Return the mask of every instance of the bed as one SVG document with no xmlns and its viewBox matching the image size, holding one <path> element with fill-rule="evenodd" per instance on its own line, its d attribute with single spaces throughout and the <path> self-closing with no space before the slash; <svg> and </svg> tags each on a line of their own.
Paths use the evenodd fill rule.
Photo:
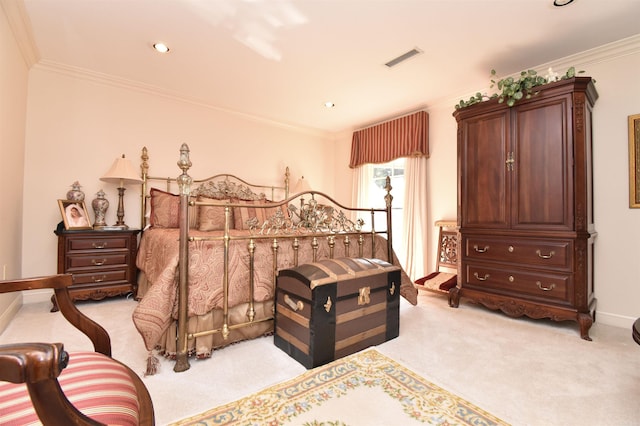
<svg viewBox="0 0 640 426">
<path fill-rule="evenodd" d="M 392 196 L 387 182 L 386 209 L 360 209 L 343 206 L 327 194 L 312 190 L 290 195 L 289 170 L 285 171 L 282 185 L 256 185 L 230 174 L 219 174 L 200 180 L 193 180 L 188 173 L 191 164 L 189 147 L 182 144 L 178 164 L 182 172 L 176 179 L 149 176 L 149 157 L 146 147 L 142 152 L 142 221 L 143 229 L 136 260 L 139 273 L 137 294 L 139 302 L 133 314 L 133 320 L 149 353 L 146 374 L 156 373 L 157 359 L 152 351 L 175 360 L 174 371 L 179 372 L 189 368 L 189 358 L 210 358 L 213 350 L 235 343 L 273 333 L 275 283 L 278 270 L 327 258 L 350 257 L 372 257 L 399 264 L 391 248 L 392 236 L 390 214 Z M 417 304 L 417 291 L 403 270 L 399 293 L 413 304 Z M 386 224 L 381 231 L 374 229 L 380 223 Z M 369 217 L 369 226 L 359 215 Z"/>
</svg>

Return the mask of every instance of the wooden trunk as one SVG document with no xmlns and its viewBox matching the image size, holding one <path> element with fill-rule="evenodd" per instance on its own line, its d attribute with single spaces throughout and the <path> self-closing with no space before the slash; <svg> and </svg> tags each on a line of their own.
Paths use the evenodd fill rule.
<svg viewBox="0 0 640 426">
<path fill-rule="evenodd" d="M 380 260 L 359 258 L 343 258 L 322 261 L 279 271 L 276 290 L 275 327 L 274 344 L 308 368 L 312 368 L 397 337 L 399 333 L 399 308 L 400 268 Z"/>
</svg>

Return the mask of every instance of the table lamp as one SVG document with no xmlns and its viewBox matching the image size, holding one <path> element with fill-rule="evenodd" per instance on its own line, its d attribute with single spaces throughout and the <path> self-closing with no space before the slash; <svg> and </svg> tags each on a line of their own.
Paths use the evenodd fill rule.
<svg viewBox="0 0 640 426">
<path fill-rule="evenodd" d="M 297 182 L 295 187 L 294 189 L 294 193 L 299 193 L 307 191 L 311 191 L 311 188 L 307 180 L 306 180 L 303 175 Z"/>
<path fill-rule="evenodd" d="M 138 175 L 136 171 L 129 160 L 125 158 L 124 153 L 121 158 L 117 158 L 111 167 L 100 179 L 100 180 L 108 182 L 114 182 L 119 184 L 118 191 L 119 201 L 118 199 L 117 216 L 117 221 L 114 227 L 124 229 L 128 229 L 128 226 L 124 222 L 124 205 L 123 198 L 125 190 L 124 183 L 141 183 L 142 179 Z"/>
</svg>

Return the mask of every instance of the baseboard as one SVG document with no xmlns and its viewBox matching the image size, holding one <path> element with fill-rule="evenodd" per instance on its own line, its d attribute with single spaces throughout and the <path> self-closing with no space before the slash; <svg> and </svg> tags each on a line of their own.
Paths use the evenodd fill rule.
<svg viewBox="0 0 640 426">
<path fill-rule="evenodd" d="M 21 294 L 16 294 L 16 295 L 5 310 L 0 313 L 0 333 L 2 333 L 15 316 L 19 310 L 23 303 L 23 298 Z"/>
<path fill-rule="evenodd" d="M 602 324 L 609 325 L 622 328 L 626 328 L 630 330 L 637 318 L 629 317 L 616 314 L 609 313 L 598 311 L 596 313 L 596 323 Z"/>
<path fill-rule="evenodd" d="M 41 290 L 34 290 L 23 292 L 23 303 L 26 304 L 46 302 L 50 301 L 54 291 L 47 289 L 43 289 Z"/>
</svg>

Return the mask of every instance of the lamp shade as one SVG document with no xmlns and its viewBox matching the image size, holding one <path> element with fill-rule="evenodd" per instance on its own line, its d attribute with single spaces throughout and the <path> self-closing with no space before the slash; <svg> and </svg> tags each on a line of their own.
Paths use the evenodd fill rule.
<svg viewBox="0 0 640 426">
<path fill-rule="evenodd" d="M 294 193 L 299 193 L 307 191 L 311 191 L 311 188 L 307 180 L 306 180 L 303 175 L 297 182 L 295 187 L 294 189 Z"/>
<path fill-rule="evenodd" d="M 124 153 L 121 158 L 116 159 L 111 167 L 100 179 L 101 181 L 124 183 L 141 183 L 142 180 L 129 160 L 125 158 Z"/>
</svg>

